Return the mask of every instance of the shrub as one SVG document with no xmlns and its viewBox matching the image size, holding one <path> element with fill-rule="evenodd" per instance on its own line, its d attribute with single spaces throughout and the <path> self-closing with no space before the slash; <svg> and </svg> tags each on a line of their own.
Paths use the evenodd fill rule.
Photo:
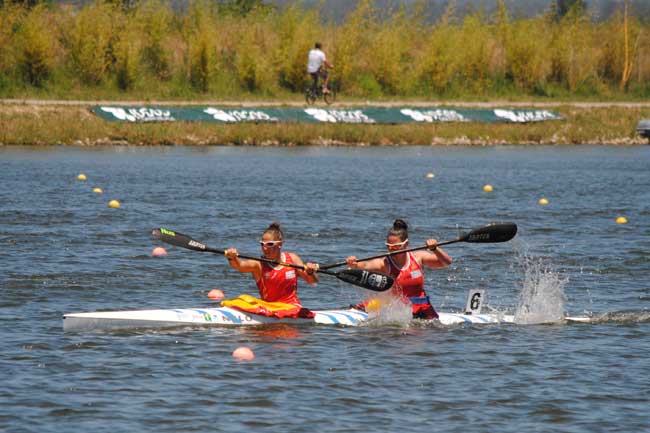
<svg viewBox="0 0 650 433">
<path fill-rule="evenodd" d="M 70 65 L 77 73 L 82 84 L 93 86 L 99 84 L 115 62 L 115 46 L 118 40 L 119 33 L 122 28 L 121 22 L 123 17 L 118 8 L 108 3 L 95 3 L 83 8 L 75 18 L 71 26 L 64 34 L 64 40 L 68 50 Z"/>
<path fill-rule="evenodd" d="M 16 60 L 18 69 L 27 84 L 37 87 L 41 87 L 49 77 L 55 65 L 56 38 L 54 33 L 55 29 L 52 16 L 44 5 L 38 5 L 32 9 L 20 24 L 16 36 Z"/>
<path fill-rule="evenodd" d="M 371 33 L 374 25 L 372 4 L 372 0 L 361 0 L 356 9 L 347 18 L 345 22 L 338 30 L 332 43 L 336 69 L 336 74 L 339 82 L 344 84 L 341 90 L 350 93 L 363 93 L 359 85 L 359 80 L 362 73 L 368 70 L 370 64 L 364 55 L 372 37 Z"/>
<path fill-rule="evenodd" d="M 216 54 L 220 36 L 217 31 L 214 15 L 214 9 L 210 7 L 207 3 L 199 2 L 192 5 L 182 27 L 183 36 L 186 44 L 186 61 L 189 84 L 196 90 L 203 93 L 208 92 L 211 80 L 215 75 L 217 67 L 217 63 Z"/>
<path fill-rule="evenodd" d="M 314 12 L 301 12 L 295 7 L 290 7 L 282 14 L 274 16 L 275 21 L 274 26 L 278 34 L 275 54 L 272 60 L 277 71 L 278 83 L 281 87 L 294 91 L 302 91 L 306 84 L 306 72 L 307 56 L 314 43 L 321 40 L 321 27 L 318 21 L 318 15 Z M 327 44 L 324 48 L 327 53 Z"/>
<path fill-rule="evenodd" d="M 135 17 L 136 25 L 140 30 L 140 35 L 137 39 L 141 40 L 142 46 L 141 51 L 142 61 L 153 75 L 160 80 L 166 80 L 170 78 L 171 74 L 171 61 L 168 46 L 174 30 L 172 25 L 174 20 L 173 12 L 168 5 L 156 0 L 149 0 L 137 9 Z"/>
<path fill-rule="evenodd" d="M 240 28 L 238 32 L 239 37 L 236 41 L 234 47 L 234 66 L 240 86 L 245 90 L 251 92 L 261 92 L 272 93 L 276 86 L 275 72 L 272 61 L 272 50 L 277 45 L 276 36 L 271 28 L 268 14 L 264 11 L 259 13 L 254 11 L 248 15 L 249 19 L 245 28 Z"/>
<path fill-rule="evenodd" d="M 506 44 L 506 74 L 520 90 L 529 91 L 535 88 L 543 88 L 550 73 L 550 69 L 547 31 L 543 19 L 524 20 L 513 23 Z"/>
<path fill-rule="evenodd" d="M 24 7 L 14 4 L 10 4 L 0 8 L 0 74 L 5 76 L 13 72 L 16 66 L 16 53 L 15 46 L 18 42 L 16 32 L 27 11 Z"/>
</svg>

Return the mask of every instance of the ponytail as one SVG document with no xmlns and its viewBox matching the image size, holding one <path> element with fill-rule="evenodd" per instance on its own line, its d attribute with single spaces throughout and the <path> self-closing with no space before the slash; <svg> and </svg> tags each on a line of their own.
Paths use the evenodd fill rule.
<svg viewBox="0 0 650 433">
<path fill-rule="evenodd" d="M 283 240 L 283 233 L 278 222 L 272 222 L 263 233 L 264 234 L 268 233 L 272 234 L 273 238 L 276 240 Z"/>
<path fill-rule="evenodd" d="M 392 228 L 388 232 L 388 236 L 398 236 L 402 242 L 408 238 L 408 225 L 404 220 L 400 219 L 396 219 L 393 224 Z"/>
</svg>

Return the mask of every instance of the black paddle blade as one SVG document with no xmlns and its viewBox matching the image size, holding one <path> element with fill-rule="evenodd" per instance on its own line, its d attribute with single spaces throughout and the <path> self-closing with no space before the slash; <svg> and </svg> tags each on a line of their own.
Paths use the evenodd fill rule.
<svg viewBox="0 0 650 433">
<path fill-rule="evenodd" d="M 517 225 L 513 223 L 494 223 L 472 231 L 463 236 L 462 240 L 466 242 L 475 243 L 492 243 L 505 242 L 510 240 L 517 234 Z"/>
<path fill-rule="evenodd" d="M 207 251 L 208 249 L 205 245 L 199 242 L 194 240 L 188 236 L 168 229 L 162 228 L 157 228 L 152 230 L 152 236 L 166 243 L 177 246 L 197 251 Z"/>
<path fill-rule="evenodd" d="M 394 282 L 393 277 L 382 273 L 368 271 L 360 269 L 346 269 L 335 274 L 337 278 L 348 283 L 356 285 L 372 291 L 382 292 L 391 288 Z"/>
</svg>

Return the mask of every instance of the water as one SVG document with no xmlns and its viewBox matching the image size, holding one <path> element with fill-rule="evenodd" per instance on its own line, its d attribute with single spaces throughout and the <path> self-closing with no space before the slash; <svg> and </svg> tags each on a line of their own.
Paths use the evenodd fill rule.
<svg viewBox="0 0 650 433">
<path fill-rule="evenodd" d="M 403 148 L 143 148 L 117 147 L 92 149 L 0 147 L 0 430 L 6 432 L 261 431 L 265 432 L 454 431 L 548 432 L 650 431 L 650 357 L 650 282 L 650 148 L 646 147 L 579 147 Z M 257 254 L 260 233 L 271 221 L 281 221 L 287 238 L 284 248 L 321 263 L 340 261 L 352 253 L 360 257 L 382 253 L 385 233 L 396 216 L 409 221 L 411 245 L 423 244 L 426 238 L 455 239 L 460 232 L 494 221 L 513 221 L 520 227 L 516 239 L 505 244 L 456 244 L 445 247 L 455 260 L 449 268 L 426 272 L 428 292 L 438 309 L 455 312 L 463 308 L 468 287 L 488 289 L 490 309 L 518 314 L 522 321 L 536 323 L 563 310 L 575 315 L 592 314 L 602 319 L 592 325 L 511 325 L 442 327 L 387 320 L 377 325 L 358 328 L 276 326 L 254 329 L 187 329 L 84 334 L 63 334 L 62 313 L 99 310 L 211 306 L 206 294 L 212 288 L 222 288 L 229 297 L 256 291 L 249 277 L 230 270 L 223 257 L 169 247 L 166 258 L 153 258 L 150 253 L 157 244 L 149 235 L 151 228 L 163 226 L 189 234 L 215 248 L 237 247 L 242 253 Z M 312 308 L 341 307 L 362 300 L 364 292 L 324 274 L 318 286 L 300 285 L 302 303 Z M 257 358 L 250 362 L 235 361 L 230 354 L 241 345 L 252 347 Z M 112 198 L 122 202 L 119 210 L 106 206 Z M 75 180 L 81 171 L 89 177 L 85 183 Z M 628 224 L 616 225 L 617 216 L 626 216 Z M 543 196 L 551 202 L 545 207 L 536 203 Z M 494 185 L 493 193 L 482 192 L 485 184 Z M 91 192 L 94 186 L 104 188 L 102 196 Z"/>
</svg>

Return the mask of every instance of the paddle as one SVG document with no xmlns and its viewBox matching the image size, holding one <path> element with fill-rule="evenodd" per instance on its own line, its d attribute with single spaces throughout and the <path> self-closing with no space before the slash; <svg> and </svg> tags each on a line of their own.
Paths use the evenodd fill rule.
<svg viewBox="0 0 650 433">
<path fill-rule="evenodd" d="M 347 269 L 339 272 L 335 272 L 324 270 L 319 272 L 337 277 L 340 280 L 363 288 L 369 290 L 380 292 L 390 289 L 394 281 L 393 277 L 387 275 L 379 272 L 370 271 L 355 269 Z M 211 248 L 202 243 L 197 241 L 186 235 L 163 228 L 157 228 L 152 230 L 152 236 L 160 240 L 169 244 L 196 251 L 208 252 L 220 254 L 225 254 L 225 250 Z M 279 265 L 305 270 L 304 266 L 276 261 L 261 257 L 255 257 L 239 254 L 238 257 Z"/>
<path fill-rule="evenodd" d="M 517 232 L 517 226 L 513 223 L 493 223 L 483 227 L 475 229 L 467 233 L 456 239 L 438 243 L 438 246 L 448 245 L 459 242 L 480 243 L 492 243 L 505 242 L 513 238 Z M 366 261 L 412 251 L 427 249 L 427 245 L 416 247 L 381 254 L 361 259 L 357 259 L 357 262 Z M 346 261 L 324 265 L 320 267 L 320 271 L 346 265 Z"/>
</svg>

